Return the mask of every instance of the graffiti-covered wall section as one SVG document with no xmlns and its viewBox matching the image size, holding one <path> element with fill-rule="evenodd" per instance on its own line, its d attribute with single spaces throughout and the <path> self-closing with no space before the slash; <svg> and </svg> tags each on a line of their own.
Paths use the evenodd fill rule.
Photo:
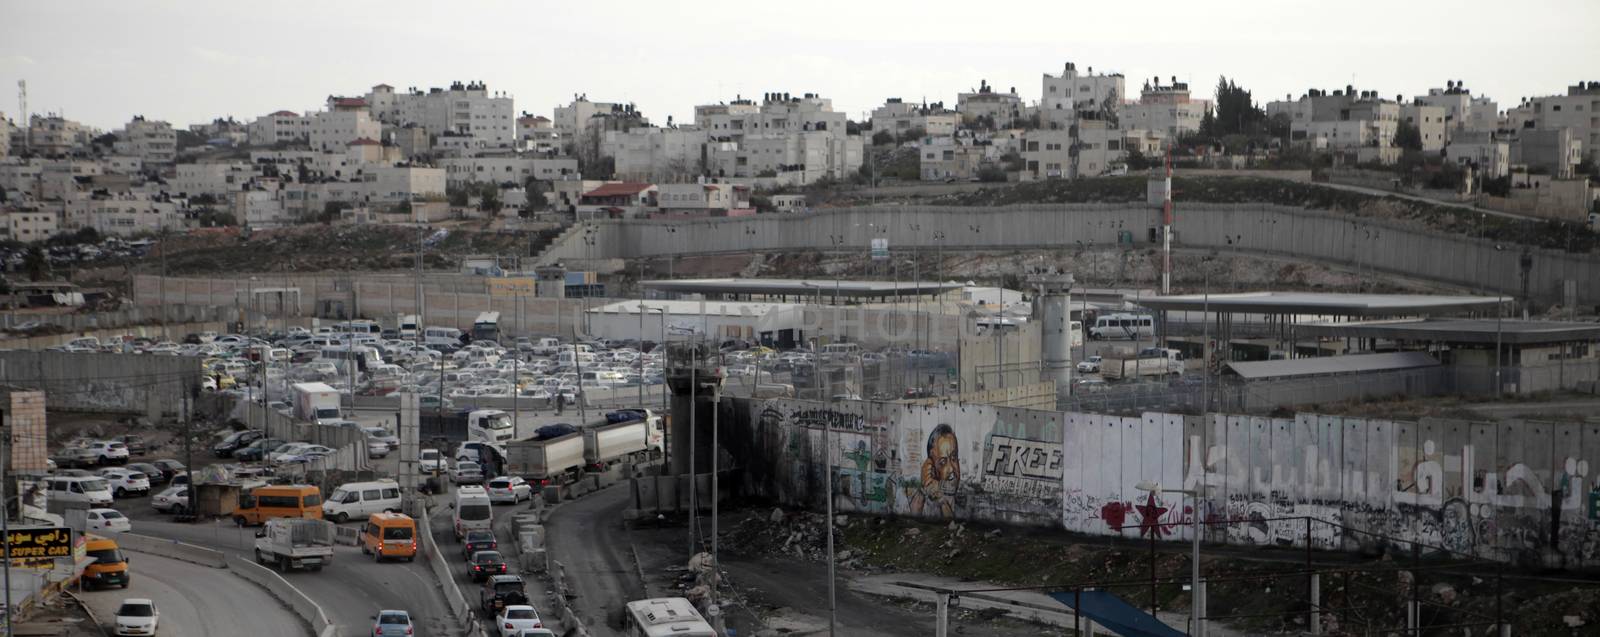
<svg viewBox="0 0 1600 637">
<path fill-rule="evenodd" d="M 1482 422 L 1433 419 L 1411 422 L 1301 414 L 1292 419 L 1225 415 L 1202 417 L 1159 413 L 1130 417 L 970 405 L 735 399 L 724 403 L 725 421 L 739 424 L 728 445 L 744 469 L 746 491 L 780 501 L 822 508 L 829 467 L 837 511 L 1053 526 L 1085 534 L 1188 540 L 1196 511 L 1212 524 L 1206 538 L 1245 545 L 1303 546 L 1309 536 L 1314 547 L 1332 550 L 1373 550 L 1387 543 L 1418 542 L 1437 549 L 1502 561 L 1593 569 L 1600 565 L 1600 423 Z M 1178 490 L 1208 494 L 1200 502 Z"/>
</svg>

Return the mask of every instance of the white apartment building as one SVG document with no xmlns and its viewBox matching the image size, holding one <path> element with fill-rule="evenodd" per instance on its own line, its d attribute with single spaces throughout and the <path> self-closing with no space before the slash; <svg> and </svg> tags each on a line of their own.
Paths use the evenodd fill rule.
<svg viewBox="0 0 1600 637">
<path fill-rule="evenodd" d="M 555 106 L 553 114 L 553 128 L 559 137 L 566 140 L 573 140 L 588 127 L 589 120 L 597 113 L 608 113 L 623 107 L 622 103 L 598 102 L 590 102 L 584 94 L 574 96 L 574 100 L 566 106 Z"/>
<path fill-rule="evenodd" d="M 1445 159 L 1462 167 L 1475 166 L 1478 171 L 1476 176 L 1480 179 L 1492 179 L 1509 176 L 1511 163 L 1511 143 L 1494 132 L 1458 131 L 1445 151 Z"/>
<path fill-rule="evenodd" d="M 144 164 L 143 160 L 138 157 L 113 155 L 100 158 L 100 162 L 103 173 L 112 174 L 134 175 L 139 173 L 143 170 Z"/>
<path fill-rule="evenodd" d="M 5 213 L 3 221 L 0 225 L 0 238 L 28 242 L 47 239 L 60 231 L 59 212 L 55 210 L 35 209 L 33 210 L 13 210 Z"/>
<path fill-rule="evenodd" d="M 1079 74 L 1073 62 L 1066 62 L 1061 75 L 1042 74 L 1041 97 L 1039 107 L 1042 123 L 1046 126 L 1067 127 L 1077 118 L 1076 111 L 1097 109 L 1108 101 L 1117 106 L 1127 99 L 1124 76 L 1120 74 L 1095 74 L 1090 66 L 1085 73 Z"/>
<path fill-rule="evenodd" d="M 343 153 L 350 142 L 360 139 L 379 140 L 382 135 L 382 124 L 371 117 L 363 98 L 330 98 L 331 110 L 315 113 L 310 119 L 309 139 L 311 148 L 318 151 Z"/>
<path fill-rule="evenodd" d="M 374 85 L 365 99 L 378 121 L 396 126 L 415 124 L 421 126 L 433 135 L 450 134 L 474 137 L 476 148 L 511 148 L 515 145 L 516 131 L 513 98 L 502 92 L 490 92 L 486 84 L 479 82 L 464 83 L 456 81 L 447 88 L 434 87 L 425 92 L 413 88 L 409 92 L 397 93 L 389 84 Z"/>
<path fill-rule="evenodd" d="M 269 146 L 279 143 L 304 144 L 309 142 L 310 136 L 311 120 L 292 111 L 281 110 L 257 118 L 248 125 L 248 143 L 253 146 Z"/>
<path fill-rule="evenodd" d="M 39 180 L 44 170 L 44 162 L 39 160 L 27 160 L 16 157 L 0 159 L 0 190 L 24 192 L 36 198 Z"/>
<path fill-rule="evenodd" d="M 85 183 L 104 174 L 100 163 L 92 160 L 44 160 L 34 194 L 41 200 L 62 200 L 72 198 L 88 188 Z"/>
<path fill-rule="evenodd" d="M 62 156 L 87 146 L 98 133 L 97 129 L 54 115 L 34 115 L 30 118 L 25 145 L 31 152 L 48 157 Z"/>
<path fill-rule="evenodd" d="M 1531 170 L 1541 170 L 1558 179 L 1570 179 L 1575 176 L 1577 165 L 1583 161 L 1582 145 L 1569 128 L 1551 129 L 1518 129 L 1511 132 L 1516 136 L 1511 142 L 1511 164 L 1525 166 Z"/>
<path fill-rule="evenodd" d="M 707 131 L 694 127 L 667 128 L 646 127 L 623 131 L 606 131 L 601 146 L 601 154 L 614 158 L 615 176 L 620 180 L 662 182 L 685 181 L 703 174 L 706 166 L 705 145 L 708 140 Z"/>
<path fill-rule="evenodd" d="M 401 166 L 368 166 L 360 169 L 358 175 L 360 187 L 355 190 L 354 197 L 365 203 L 384 203 L 393 204 L 426 197 L 445 197 L 447 190 L 446 172 L 440 168 Z"/>
<path fill-rule="evenodd" d="M 655 201 L 658 207 L 657 214 L 667 216 L 692 217 L 708 217 L 741 216 L 755 213 L 749 202 L 750 186 L 724 183 L 709 183 L 702 179 L 692 183 L 656 184 Z"/>
<path fill-rule="evenodd" d="M 1159 131 L 1171 139 L 1199 131 L 1200 123 L 1210 106 L 1210 101 L 1192 98 L 1187 83 L 1174 81 L 1163 86 L 1157 77 L 1143 85 L 1139 101 L 1121 105 L 1118 114 L 1120 128 Z"/>
<path fill-rule="evenodd" d="M 1072 129 L 1039 129 L 1027 131 L 1023 134 L 1021 154 L 1025 164 L 1020 179 L 1027 181 L 1064 178 L 1068 179 L 1102 176 L 1125 160 L 1130 145 L 1147 148 L 1152 144 L 1158 147 L 1162 138 L 1157 132 L 1139 130 L 1123 130 L 1109 127 L 1106 122 L 1099 120 L 1079 120 L 1074 138 Z"/>
<path fill-rule="evenodd" d="M 516 121 L 516 129 L 517 149 L 523 151 L 529 151 L 545 155 L 559 154 L 562 150 L 562 144 L 560 136 L 554 127 L 551 118 L 524 113 Z"/>
<path fill-rule="evenodd" d="M 70 199 L 65 204 L 61 224 L 62 230 L 71 231 L 86 227 L 91 228 L 104 235 L 124 236 L 155 233 L 164 228 L 171 229 L 182 227 L 183 221 L 180 214 L 187 206 L 180 200 L 172 200 L 162 196 L 153 196 L 147 193 L 123 193 L 109 197 L 93 197 Z"/>
<path fill-rule="evenodd" d="M 141 116 L 135 116 L 118 134 L 114 147 L 116 153 L 139 157 L 147 163 L 168 164 L 175 160 L 177 152 L 177 135 L 168 122 L 155 120 L 148 120 Z"/>
<path fill-rule="evenodd" d="M 975 178 L 985 157 L 985 147 L 973 144 L 971 139 L 951 136 L 937 137 L 924 137 L 919 148 L 920 162 L 920 173 L 922 181 L 939 181 L 952 180 L 965 181 Z"/>
<path fill-rule="evenodd" d="M 961 117 L 959 113 L 946 110 L 942 103 L 926 104 L 917 105 L 903 102 L 900 98 L 889 98 L 884 105 L 874 110 L 871 115 L 871 123 L 873 134 L 884 131 L 899 136 L 912 131 L 921 131 L 923 136 L 938 137 L 953 136 L 961 123 Z"/>
<path fill-rule="evenodd" d="M 179 163 L 168 191 L 175 195 L 192 198 L 201 195 L 211 195 L 224 198 L 232 193 L 240 190 L 257 175 L 253 165 L 243 162 Z"/>
<path fill-rule="evenodd" d="M 292 220 L 285 196 L 285 191 L 277 189 L 269 190 L 245 190 L 232 193 L 229 203 L 231 212 L 240 223 L 251 228 L 263 228 L 278 227 L 291 224 Z"/>
<path fill-rule="evenodd" d="M 1022 139 L 1022 157 L 1025 163 L 1020 180 L 1027 181 L 1067 178 L 1073 177 L 1070 149 L 1074 141 L 1070 129 L 1037 129 L 1026 132 Z"/>
<path fill-rule="evenodd" d="M 808 132 L 783 135 L 746 136 L 742 141 L 716 142 L 708 145 L 708 170 L 714 176 L 720 178 L 755 178 L 774 179 L 775 183 L 789 185 L 809 184 L 824 178 L 845 179 L 858 170 L 863 161 L 863 145 L 860 136 L 835 136 L 827 132 Z"/>
<path fill-rule="evenodd" d="M 695 106 L 694 123 L 695 127 L 705 130 L 712 139 L 733 139 L 743 136 L 747 130 L 759 128 L 759 125 L 747 127 L 747 123 L 760 116 L 761 108 L 754 101 L 739 97 L 727 103 L 700 105 Z"/>
<path fill-rule="evenodd" d="M 963 123 L 970 126 L 983 122 L 985 126 L 994 129 L 1010 128 L 1020 119 L 1025 116 L 1023 102 L 1014 89 L 1009 92 L 1003 93 L 996 91 L 983 80 L 976 91 L 959 93 L 956 110 L 963 115 Z"/>
<path fill-rule="evenodd" d="M 1581 144 L 1583 155 L 1594 161 L 1600 161 L 1600 82 L 1580 82 L 1567 88 L 1567 95 L 1538 97 L 1527 101 L 1515 108 L 1507 111 L 1508 127 L 1514 129 L 1533 129 L 1546 130 L 1564 128 L 1570 129 L 1574 140 Z"/>
<path fill-rule="evenodd" d="M 13 135 L 17 134 L 18 130 L 9 120 L 5 118 L 4 114 L 0 112 L 0 159 L 10 155 L 11 143 Z"/>
<path fill-rule="evenodd" d="M 1461 83 L 1449 81 L 1446 88 L 1430 88 L 1427 95 L 1417 96 L 1414 101 L 1419 104 L 1443 108 L 1447 124 L 1446 131 L 1446 144 L 1455 131 L 1467 131 L 1488 132 L 1497 130 L 1500 123 L 1500 116 L 1497 103 L 1486 97 L 1473 97 L 1470 91 Z"/>
<path fill-rule="evenodd" d="M 508 156 L 479 156 L 466 158 L 447 158 L 438 160 L 434 163 L 445 172 L 448 187 L 456 187 L 469 183 L 514 183 L 520 186 L 529 178 L 551 181 L 579 179 L 577 160 L 572 158 L 543 158 Z"/>
<path fill-rule="evenodd" d="M 1389 164 L 1398 159 L 1399 149 L 1394 146 L 1394 135 L 1401 116 L 1401 104 L 1380 98 L 1375 91 L 1358 91 L 1348 88 L 1330 93 L 1313 89 L 1296 101 L 1277 101 L 1269 103 L 1266 112 L 1271 116 L 1282 113 L 1291 119 L 1291 142 L 1311 149 L 1356 153 L 1359 161 L 1376 161 Z"/>
<path fill-rule="evenodd" d="M 1419 103 L 1415 103 L 1400 106 L 1400 119 L 1417 128 L 1421 139 L 1423 153 L 1436 156 L 1448 142 L 1448 115 L 1446 107 Z"/>
</svg>

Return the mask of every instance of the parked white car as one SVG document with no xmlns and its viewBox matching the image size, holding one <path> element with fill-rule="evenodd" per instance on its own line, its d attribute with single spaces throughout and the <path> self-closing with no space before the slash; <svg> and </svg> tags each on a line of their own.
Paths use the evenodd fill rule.
<svg viewBox="0 0 1600 637">
<path fill-rule="evenodd" d="M 110 485 L 115 497 L 119 498 L 136 497 L 142 497 L 150 492 L 151 487 L 148 477 L 140 472 L 128 469 L 118 468 L 107 468 L 99 471 L 98 475 L 106 480 Z"/>
<path fill-rule="evenodd" d="M 131 520 L 114 509 L 106 508 L 94 508 L 86 510 L 85 517 L 85 530 L 109 533 L 121 533 L 131 531 Z"/>
<path fill-rule="evenodd" d="M 1083 373 L 1099 373 L 1103 356 L 1097 355 L 1093 355 L 1087 359 L 1078 363 L 1076 366 L 1078 372 Z"/>
<path fill-rule="evenodd" d="M 442 473 L 448 469 L 446 461 L 438 449 L 422 449 L 419 453 L 419 472 L 424 473 Z"/>
<path fill-rule="evenodd" d="M 153 601 L 145 598 L 130 598 L 124 600 L 114 615 L 113 634 L 119 637 L 140 637 L 153 635 L 157 633 L 160 613 Z"/>
<path fill-rule="evenodd" d="M 174 486 L 166 489 L 152 497 L 151 504 L 152 508 L 163 513 L 181 514 L 188 510 L 189 500 L 186 486 Z"/>
<path fill-rule="evenodd" d="M 92 441 L 84 446 L 93 454 L 99 464 L 125 464 L 129 458 L 129 451 L 124 443 L 117 441 Z"/>
</svg>

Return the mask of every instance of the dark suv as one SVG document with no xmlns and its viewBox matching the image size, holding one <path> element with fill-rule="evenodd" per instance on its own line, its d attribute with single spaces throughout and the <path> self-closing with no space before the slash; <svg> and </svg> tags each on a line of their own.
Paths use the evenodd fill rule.
<svg viewBox="0 0 1600 637">
<path fill-rule="evenodd" d="M 221 458 L 231 457 L 233 452 L 246 446 L 257 440 L 265 437 L 265 432 L 258 430 L 245 430 L 231 433 L 223 440 L 215 444 L 212 449 L 215 456 Z"/>
<path fill-rule="evenodd" d="M 517 575 L 494 575 L 485 580 L 480 596 L 481 606 L 485 612 L 493 613 L 507 606 L 525 604 L 528 600 L 525 590 L 523 578 Z"/>
<path fill-rule="evenodd" d="M 234 451 L 231 457 L 240 462 L 255 462 L 264 461 L 270 453 L 287 442 L 283 440 L 274 438 L 262 438 Z"/>
</svg>

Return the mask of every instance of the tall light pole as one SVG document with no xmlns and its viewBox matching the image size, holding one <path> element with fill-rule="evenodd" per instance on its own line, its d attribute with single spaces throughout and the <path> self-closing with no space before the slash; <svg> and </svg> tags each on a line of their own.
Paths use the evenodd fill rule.
<svg viewBox="0 0 1600 637">
<path fill-rule="evenodd" d="M 1204 622 L 1206 601 L 1201 578 L 1200 558 L 1202 521 L 1201 516 L 1201 498 L 1207 490 L 1206 485 L 1198 485 L 1197 490 L 1185 490 L 1181 489 L 1165 490 L 1160 483 L 1141 481 L 1134 487 L 1138 490 L 1148 492 L 1158 499 L 1163 492 L 1177 493 L 1191 496 L 1192 553 L 1191 558 L 1191 634 L 1197 637 L 1204 637 L 1206 633 L 1206 626 Z"/>
</svg>

